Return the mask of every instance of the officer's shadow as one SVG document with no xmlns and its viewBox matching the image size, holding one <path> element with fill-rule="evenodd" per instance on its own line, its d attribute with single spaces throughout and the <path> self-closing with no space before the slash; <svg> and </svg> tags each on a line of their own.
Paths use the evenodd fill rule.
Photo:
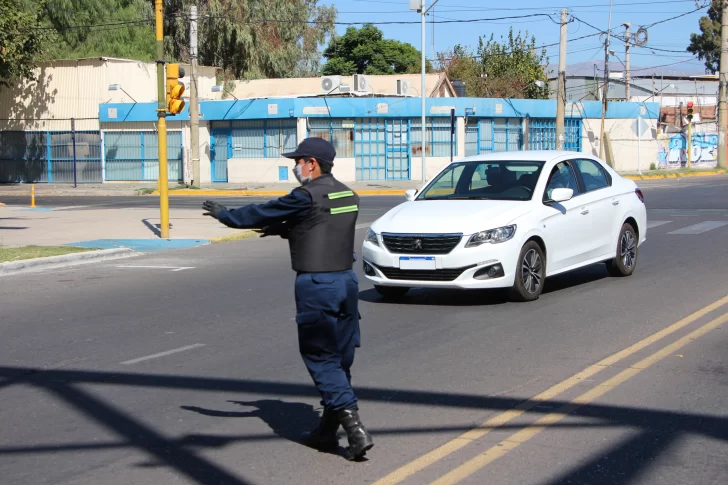
<svg viewBox="0 0 728 485">
<path fill-rule="evenodd" d="M 217 417 L 243 418 L 254 417 L 259 418 L 267 424 L 276 435 L 282 438 L 305 446 L 302 435 L 316 426 L 319 422 L 320 416 L 311 405 L 302 403 L 294 403 L 277 400 L 262 400 L 247 402 L 232 400 L 228 402 L 243 406 L 255 407 L 255 410 L 246 412 L 213 410 L 192 406 L 181 406 L 182 409 L 195 412 L 206 416 Z M 345 449 L 341 445 L 337 451 L 321 451 L 326 453 L 345 456 Z"/>
</svg>

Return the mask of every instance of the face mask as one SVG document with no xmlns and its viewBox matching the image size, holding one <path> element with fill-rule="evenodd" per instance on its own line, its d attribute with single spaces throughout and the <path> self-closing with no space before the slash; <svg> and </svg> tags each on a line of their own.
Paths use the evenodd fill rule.
<svg viewBox="0 0 728 485">
<path fill-rule="evenodd" d="M 310 175 L 306 177 L 302 177 L 302 165 L 296 165 L 293 170 L 295 178 L 296 178 L 301 185 L 305 185 L 310 182 L 311 182 L 312 178 L 311 175 Z"/>
</svg>

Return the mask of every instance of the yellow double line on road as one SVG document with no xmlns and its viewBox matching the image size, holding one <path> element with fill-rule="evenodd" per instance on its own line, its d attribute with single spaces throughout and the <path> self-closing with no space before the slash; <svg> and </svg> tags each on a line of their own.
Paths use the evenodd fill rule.
<svg viewBox="0 0 728 485">
<path fill-rule="evenodd" d="M 403 466 L 378 481 L 373 485 L 391 485 L 399 483 L 418 472 L 459 450 L 485 435 L 492 430 L 509 422 L 544 402 L 553 398 L 607 368 L 691 324 L 728 303 L 728 295 L 638 342 L 588 367 L 510 410 L 503 412 L 428 453 Z M 562 419 L 579 407 L 593 401 L 618 385 L 623 383 L 656 362 L 671 354 L 711 330 L 728 321 L 728 312 L 700 327 L 689 334 L 666 346 L 585 393 L 574 400 L 519 431 L 435 481 L 435 485 L 453 484 L 463 480 Z"/>
</svg>

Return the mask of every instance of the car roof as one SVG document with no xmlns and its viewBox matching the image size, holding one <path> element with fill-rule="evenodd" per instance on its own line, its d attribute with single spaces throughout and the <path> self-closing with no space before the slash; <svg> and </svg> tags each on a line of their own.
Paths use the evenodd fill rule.
<svg viewBox="0 0 728 485">
<path fill-rule="evenodd" d="M 494 161 L 531 161 L 548 162 L 557 158 L 579 156 L 583 157 L 588 155 L 581 152 L 571 151 L 543 150 L 525 150 L 523 151 L 497 152 L 477 155 L 454 160 L 453 162 Z"/>
</svg>

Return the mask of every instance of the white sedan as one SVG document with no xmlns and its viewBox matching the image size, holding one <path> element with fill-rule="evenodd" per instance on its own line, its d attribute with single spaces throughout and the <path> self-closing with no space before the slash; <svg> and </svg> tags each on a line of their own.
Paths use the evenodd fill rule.
<svg viewBox="0 0 728 485">
<path fill-rule="evenodd" d="M 386 297 L 403 296 L 412 287 L 476 289 L 489 288 L 510 288 L 511 298 L 520 301 L 536 300 L 543 290 L 545 278 L 596 263 L 606 262 L 612 276 L 629 276 L 635 271 L 639 246 L 646 240 L 646 210 L 642 193 L 634 182 L 622 177 L 600 159 L 585 153 L 558 151 L 521 151 L 474 156 L 450 163 L 419 191 L 407 190 L 407 201 L 392 209 L 372 224 L 366 236 L 362 250 L 364 272 L 380 294 Z"/>
</svg>

